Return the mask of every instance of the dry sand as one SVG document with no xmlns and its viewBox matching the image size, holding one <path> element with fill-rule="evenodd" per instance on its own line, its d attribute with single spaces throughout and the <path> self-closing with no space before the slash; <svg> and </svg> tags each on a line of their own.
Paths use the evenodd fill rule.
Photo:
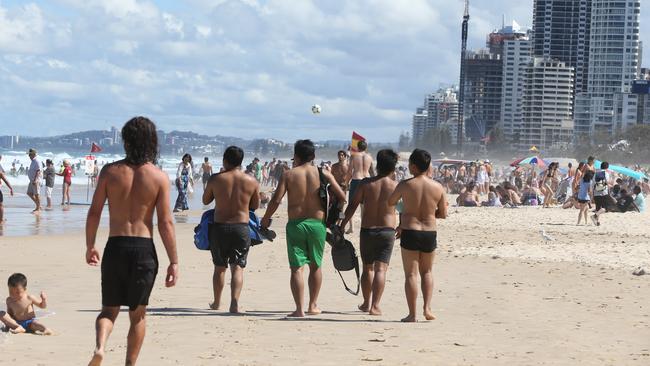
<svg viewBox="0 0 650 366">
<path fill-rule="evenodd" d="M 327 254 L 324 263 L 324 282 L 319 303 L 325 314 L 300 320 L 287 320 L 284 316 L 293 310 L 284 238 L 285 209 L 274 219 L 277 240 L 251 249 L 241 302 L 247 314 L 240 317 L 206 309 L 211 299 L 211 262 L 209 253 L 196 250 L 191 240 L 193 224 L 179 224 L 177 234 L 182 274 L 176 288 L 164 289 L 163 276 L 168 261 L 157 239 L 161 267 L 148 312 L 148 330 L 139 365 L 492 365 L 650 365 L 650 276 L 633 277 L 632 269 L 640 264 L 650 270 L 648 214 L 606 215 L 600 228 L 574 226 L 578 211 L 555 209 L 451 209 L 451 217 L 440 225 L 438 255 L 434 269 L 436 288 L 434 303 L 437 321 L 403 324 L 398 321 L 407 312 L 399 247 L 395 249 L 383 303 L 384 316 L 372 317 L 354 310 L 361 301 L 344 290 Z M 0 365 L 81 365 L 87 363 L 94 345 L 94 321 L 100 306 L 100 272 L 84 263 L 84 233 L 78 232 L 58 236 L 0 237 L 0 279 L 6 279 L 13 271 L 27 274 L 31 293 L 47 290 L 52 315 L 42 320 L 59 334 L 51 337 L 0 334 Z M 123 364 L 128 317 L 122 312 L 109 342 L 105 365 Z M 540 232 L 542 228 L 556 241 L 546 242 Z M 105 242 L 106 230 L 101 230 L 98 241 Z M 223 302 L 229 302 L 229 292 L 225 290 Z"/>
</svg>

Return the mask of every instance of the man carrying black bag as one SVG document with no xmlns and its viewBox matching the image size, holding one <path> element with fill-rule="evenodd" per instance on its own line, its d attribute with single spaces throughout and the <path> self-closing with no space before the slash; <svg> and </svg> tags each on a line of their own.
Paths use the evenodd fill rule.
<svg viewBox="0 0 650 366">
<path fill-rule="evenodd" d="M 361 278 L 362 293 L 364 300 L 359 309 L 372 315 L 382 315 L 379 303 L 385 287 L 386 275 L 391 256 L 396 235 L 396 227 L 397 223 L 395 206 L 388 206 L 388 199 L 397 186 L 394 174 L 399 155 L 390 149 L 378 151 L 377 158 L 377 166 L 378 176 L 362 180 L 345 213 L 345 218 L 340 225 L 341 230 L 346 226 L 353 216 L 360 203 L 364 205 L 362 216 L 360 239 L 360 249 L 363 265 L 363 272 Z"/>
</svg>

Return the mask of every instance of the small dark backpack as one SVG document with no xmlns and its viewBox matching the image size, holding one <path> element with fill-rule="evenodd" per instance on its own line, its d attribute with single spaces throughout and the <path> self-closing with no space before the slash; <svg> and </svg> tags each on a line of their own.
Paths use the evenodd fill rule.
<svg viewBox="0 0 650 366">
<path fill-rule="evenodd" d="M 354 247 L 350 241 L 344 239 L 342 235 L 332 235 L 328 234 L 328 242 L 332 245 L 331 253 L 334 266 L 342 280 L 345 288 L 348 292 L 354 295 L 358 295 L 360 290 L 360 273 L 359 260 Z M 354 269 L 355 270 L 357 281 L 357 286 L 356 291 L 352 291 L 347 285 L 340 271 L 350 271 Z"/>
</svg>

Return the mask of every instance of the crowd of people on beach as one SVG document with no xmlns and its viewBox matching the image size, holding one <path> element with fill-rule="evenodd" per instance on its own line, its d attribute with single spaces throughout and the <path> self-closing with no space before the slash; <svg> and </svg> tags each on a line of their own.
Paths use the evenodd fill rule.
<svg viewBox="0 0 650 366">
<path fill-rule="evenodd" d="M 570 162 L 562 168 L 559 162 L 554 162 L 542 167 L 536 164 L 514 166 L 495 169 L 489 161 L 468 162 L 448 164 L 443 161 L 440 166 L 432 168 L 432 178 L 442 183 L 448 193 L 457 194 L 456 205 L 460 207 L 501 207 L 516 208 L 522 206 L 539 206 L 545 208 L 560 206 L 566 209 L 573 208 L 580 209 L 584 216 L 584 209 L 595 205 L 591 221 L 596 225 L 600 224 L 599 217 L 606 212 L 645 212 L 645 198 L 650 192 L 650 184 L 647 178 L 638 179 L 610 171 L 608 162 L 600 162 L 600 167 L 596 170 L 594 157 L 589 157 L 586 162 L 579 162 L 576 167 Z M 647 173 L 638 166 L 633 170 L 642 173 L 647 177 Z"/>
<path fill-rule="evenodd" d="M 467 207 L 519 207 L 524 205 L 550 207 L 558 205 L 579 210 L 578 224 L 588 221 L 588 209 L 593 206 L 592 222 L 597 226 L 605 212 L 643 211 L 650 188 L 647 179 L 639 181 L 610 172 L 608 162 L 602 162 L 597 170 L 593 157 L 575 167 L 552 162 L 541 171 L 528 167 L 496 168 L 488 161 L 432 164 L 431 156 L 426 150 L 414 149 L 405 166 L 399 166 L 399 155 L 391 149 L 380 149 L 373 160 L 365 141 L 337 153 L 337 162 L 316 161 L 316 147 L 311 140 L 297 140 L 291 162 L 274 159 L 263 163 L 257 157 L 244 167 L 244 150 L 232 145 L 224 151 L 220 172 L 215 172 L 208 156 L 196 171 L 190 154 L 182 155 L 173 184 L 179 192 L 172 209 L 169 176 L 157 165 L 158 143 L 155 124 L 145 117 L 136 117 L 126 122 L 121 133 L 126 155 L 125 159 L 107 164 L 98 174 L 86 224 L 86 263 L 101 268 L 102 309 L 96 320 L 96 346 L 89 365 L 100 365 L 105 357 L 105 346 L 122 306 L 128 306 L 130 323 L 127 346 L 127 364 L 135 364 L 144 339 L 146 309 L 160 265 L 153 241 L 153 215 L 157 214 L 157 227 L 169 261 L 165 277 L 166 287 L 175 287 L 179 274 L 173 213 L 189 210 L 188 195 L 192 194 L 194 182 L 200 179 L 203 187 L 202 202 L 205 206 L 215 204 L 208 237 L 214 269 L 212 280 L 213 300 L 208 307 L 219 311 L 227 272 L 230 267 L 230 313 L 241 313 L 240 298 L 251 246 L 250 215 L 260 208 L 265 210 L 258 223 L 262 232 L 271 233 L 274 215 L 286 199 L 288 221 L 285 228 L 287 254 L 290 271 L 290 287 L 296 309 L 287 317 L 302 317 L 321 314 L 318 301 L 322 280 L 322 267 L 326 241 L 335 249 L 346 246 L 345 234 L 354 234 L 353 217 L 360 207 L 359 247 L 362 266 L 360 284 L 363 301 L 358 309 L 373 316 L 382 315 L 381 301 L 395 241 L 400 240 L 405 292 L 408 313 L 403 322 L 417 322 L 417 301 L 419 288 L 423 296 L 422 310 L 425 320 L 435 320 L 432 310 L 433 280 L 432 270 L 437 246 L 437 220 L 446 218 L 448 209 L 447 194 L 458 194 L 456 205 Z M 31 332 L 54 333 L 36 318 L 34 307 L 47 307 L 47 295 L 34 296 L 27 293 L 27 276 L 16 272 L 8 279 L 9 294 L 6 311 L 0 312 L 0 321 L 14 333 Z M 49 159 L 42 168 L 35 149 L 28 152 L 32 162 L 27 172 L 30 182 L 27 192 L 40 211 L 40 182 L 45 181 L 48 208 L 55 176 L 62 176 L 69 190 L 73 167 L 67 162 L 58 173 Z M 109 237 L 102 254 L 95 245 L 101 214 L 107 201 L 110 206 Z M 0 170 L 0 181 L 14 193 L 4 172 Z M 305 304 L 305 267 L 308 271 L 308 300 Z"/>
</svg>

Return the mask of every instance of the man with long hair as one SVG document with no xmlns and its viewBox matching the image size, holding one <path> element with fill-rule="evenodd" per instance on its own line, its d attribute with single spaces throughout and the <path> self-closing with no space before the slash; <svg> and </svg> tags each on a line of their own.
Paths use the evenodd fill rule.
<svg viewBox="0 0 650 366">
<path fill-rule="evenodd" d="M 155 165 L 158 157 L 158 142 L 155 123 L 144 117 L 135 117 L 125 124 L 121 133 L 126 155 L 125 159 L 104 166 L 99 176 L 96 189 L 88 213 L 86 227 L 86 262 L 92 266 L 100 266 L 100 254 L 95 245 L 97 230 L 106 199 L 109 206 L 109 235 L 101 263 L 102 310 L 96 321 L 96 348 L 89 365 L 100 365 L 105 357 L 105 345 L 122 305 L 129 306 L 130 329 L 127 340 L 126 365 L 135 365 L 145 336 L 145 319 L 146 309 L 158 270 L 158 260 L 153 240 L 153 214 L 157 213 L 158 230 L 170 261 L 166 275 L 166 287 L 175 286 L 178 276 L 178 262 L 173 221 L 170 209 L 170 186 L 168 176 Z"/>
</svg>

